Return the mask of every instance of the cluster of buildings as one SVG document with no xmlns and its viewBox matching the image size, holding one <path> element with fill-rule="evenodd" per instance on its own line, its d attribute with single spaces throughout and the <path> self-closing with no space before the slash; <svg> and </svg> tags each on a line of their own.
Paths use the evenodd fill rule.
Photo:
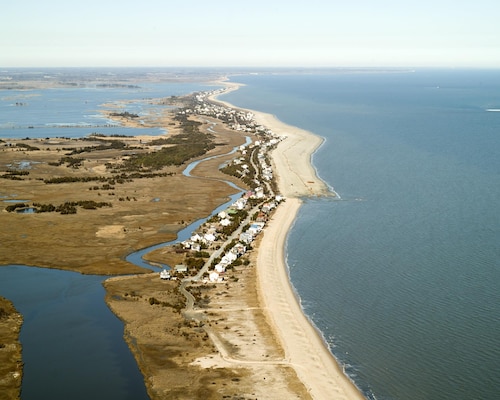
<svg viewBox="0 0 500 400">
<path fill-rule="evenodd" d="M 208 280 L 211 282 L 220 282 L 224 281 L 224 276 L 226 269 L 230 266 L 241 256 L 245 254 L 247 250 L 246 246 L 241 243 L 237 243 L 234 247 L 229 250 L 214 267 L 214 269 L 209 272 Z"/>
<path fill-rule="evenodd" d="M 205 267 L 208 276 L 204 281 L 217 282 L 223 282 L 226 270 L 240 257 L 246 253 L 247 249 L 264 228 L 270 214 L 284 198 L 278 195 L 274 195 L 270 189 L 269 183 L 273 178 L 272 166 L 268 164 L 267 153 L 282 139 L 263 126 L 257 125 L 254 120 L 254 114 L 250 112 L 237 110 L 210 101 L 209 97 L 223 92 L 226 89 L 219 89 L 214 91 L 195 94 L 192 105 L 179 111 L 180 114 L 188 115 L 193 114 L 210 116 L 223 121 L 231 129 L 259 134 L 262 138 L 247 146 L 243 145 L 239 149 L 241 156 L 234 159 L 231 163 L 239 166 L 239 170 L 242 177 L 254 170 L 254 181 L 256 185 L 254 189 L 247 192 L 227 209 L 219 213 L 200 227 L 199 231 L 195 233 L 187 240 L 181 243 L 183 249 L 197 252 L 214 247 L 220 249 L 213 253 Z M 242 210 L 247 210 L 252 215 L 234 229 L 232 235 L 227 235 L 227 229 L 225 232 L 228 238 L 237 239 L 237 243 L 224 253 L 222 247 L 218 242 L 223 235 L 224 229 L 234 224 L 233 217 Z M 257 151 L 256 160 L 246 157 L 249 151 Z M 214 265 L 207 266 L 218 254 L 224 254 Z M 170 271 L 164 271 L 159 275 L 164 279 L 170 279 Z M 259 199 L 258 206 L 251 206 L 250 199 Z M 269 195 L 267 197 L 261 182 L 267 187 Z M 246 228 L 244 231 L 234 234 L 235 230 Z M 173 269 L 177 272 L 177 266 Z"/>
<path fill-rule="evenodd" d="M 226 269 L 232 265 L 237 259 L 246 253 L 248 247 L 263 230 L 269 217 L 269 213 L 277 207 L 278 202 L 275 198 L 273 200 L 265 202 L 260 206 L 256 207 L 258 210 L 255 215 L 250 217 L 254 218 L 248 226 L 246 230 L 241 232 L 237 236 L 238 242 L 228 251 L 224 254 L 220 260 L 209 273 L 208 280 L 211 282 L 220 282 L 224 281 L 224 276 Z M 230 213 L 224 212 L 218 213 L 219 223 L 221 223 L 229 218 L 231 218 Z M 244 202 L 249 198 L 256 198 L 255 192 L 249 191 L 237 202 Z M 279 201 L 283 200 L 280 196 Z"/>
<path fill-rule="evenodd" d="M 248 111 L 235 109 L 210 100 L 210 97 L 216 95 L 223 93 L 226 89 L 216 89 L 218 90 L 197 93 L 193 97 L 193 104 L 189 107 L 180 110 L 178 114 L 185 115 L 195 114 L 200 115 L 204 115 L 216 118 L 226 123 L 228 127 L 234 130 L 252 133 L 261 134 L 268 136 L 273 136 L 272 131 L 262 125 L 259 125 L 255 122 L 253 113 Z"/>
</svg>

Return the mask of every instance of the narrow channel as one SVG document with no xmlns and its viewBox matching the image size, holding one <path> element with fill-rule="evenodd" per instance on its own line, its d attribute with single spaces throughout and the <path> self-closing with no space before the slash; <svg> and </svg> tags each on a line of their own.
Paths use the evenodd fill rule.
<svg viewBox="0 0 500 400">
<path fill-rule="evenodd" d="M 104 301 L 105 292 L 102 283 L 108 276 L 84 275 L 74 272 L 20 265 L 0 266 L 0 294 L 12 301 L 24 318 L 20 339 L 23 346 L 23 357 L 24 367 L 21 398 L 25 400 L 48 398 L 55 400 L 77 399 L 136 400 L 148 399 L 143 377 L 128 347 L 123 339 L 123 324 L 109 309 Z M 159 270 L 142 259 L 143 255 L 157 248 L 187 239 L 208 217 L 195 221 L 179 232 L 176 240 L 142 249 L 127 256 L 127 261 L 148 269 Z M 224 181 L 239 192 L 231 196 L 229 201 L 216 208 L 211 215 L 219 213 L 239 198 L 243 190 L 229 181 Z M 219 156 L 213 156 L 190 163 L 183 172 L 187 177 L 199 163 Z M 247 145 L 252 140 L 247 137 Z M 236 149 L 227 154 L 235 153 Z"/>
<path fill-rule="evenodd" d="M 243 194 L 243 189 L 239 187 L 232 182 L 225 180 L 222 181 L 239 191 L 238 192 L 230 196 L 230 200 L 215 209 L 210 216 L 196 220 L 178 232 L 176 239 L 172 241 L 158 244 L 130 253 L 126 258 L 127 261 L 141 267 L 151 269 L 156 271 L 165 268 L 170 268 L 170 266 L 163 264 L 161 268 L 143 259 L 144 255 L 159 248 L 174 244 L 189 239 L 194 231 L 207 220 L 212 216 L 217 214 L 227 208 L 237 200 Z M 199 164 L 206 161 L 226 155 L 234 154 L 239 147 L 235 147 L 231 152 L 225 154 L 207 157 L 190 163 L 183 171 L 183 175 L 190 177 L 193 169 Z M 251 144 L 251 138 L 247 136 L 245 145 Z"/>
</svg>

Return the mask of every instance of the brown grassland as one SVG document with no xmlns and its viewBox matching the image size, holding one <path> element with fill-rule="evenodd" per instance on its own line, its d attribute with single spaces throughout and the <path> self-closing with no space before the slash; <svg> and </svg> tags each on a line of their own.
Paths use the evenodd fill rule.
<svg viewBox="0 0 500 400">
<path fill-rule="evenodd" d="M 218 154 L 222 157 L 199 164 L 188 178 L 181 173 L 185 165 L 163 167 L 164 176 L 135 178 L 130 181 L 106 185 L 105 181 L 81 181 L 85 178 L 99 176 L 110 180 L 114 176 L 107 166 L 122 163 L 133 153 L 143 153 L 153 150 L 150 137 L 96 137 L 91 141 L 68 139 L 36 139 L 12 140 L 0 144 L 0 175 L 9 173 L 14 164 L 26 161 L 30 163 L 29 175 L 19 175 L 20 180 L 2 178 L 2 193 L 15 194 L 15 198 L 33 203 L 58 205 L 68 202 L 103 202 L 112 204 L 92 210 L 77 206 L 76 213 L 64 215 L 57 212 L 27 214 L 7 211 L 8 203 L 0 202 L 0 265 L 19 264 L 76 271 L 86 274 L 123 275 L 105 281 L 107 305 L 125 324 L 124 336 L 143 374 L 149 396 L 153 399 L 236 399 L 269 398 L 269 392 L 278 393 L 284 398 L 306 399 L 310 397 L 294 370 L 283 359 L 283 351 L 260 306 L 255 274 L 255 254 L 251 251 L 246 265 L 235 268 L 229 280 L 219 285 L 194 284 L 189 290 L 197 295 L 197 309 L 188 313 L 183 309 L 186 299 L 178 290 L 179 281 L 163 281 L 154 273 L 129 263 L 125 259 L 126 255 L 141 248 L 175 239 L 177 232 L 191 222 L 208 215 L 236 191 L 221 180 L 234 180 L 218 170 L 218 166 L 231 156 L 223 155 L 245 141 L 244 134 L 227 129 L 222 123 L 203 117 L 199 130 L 207 134 L 209 126 L 216 146 L 201 158 Z M 82 158 L 81 165 L 73 167 L 66 163 L 55 165 L 72 149 L 109 144 L 114 140 L 126 142 L 127 148 L 80 152 L 76 157 Z M 151 260 L 172 265 L 182 261 L 184 256 L 166 247 L 148 255 Z M 3 318 L 0 322 L 0 344 L 16 343 L 19 328 L 3 323 L 8 320 Z M 149 125 L 168 127 L 169 135 L 180 134 L 180 127 L 170 114 L 166 114 Z M 10 371 L 18 370 L 22 360 L 6 354 L 0 347 L 0 365 L 7 366 L 1 357 L 10 357 Z M 75 182 L 47 184 L 43 181 L 56 177 L 82 178 Z M 14 388 L 10 398 L 18 398 L 19 392 Z M 124 119 L 122 123 L 134 125 L 134 121 Z M 40 150 L 30 151 L 34 146 Z"/>
</svg>

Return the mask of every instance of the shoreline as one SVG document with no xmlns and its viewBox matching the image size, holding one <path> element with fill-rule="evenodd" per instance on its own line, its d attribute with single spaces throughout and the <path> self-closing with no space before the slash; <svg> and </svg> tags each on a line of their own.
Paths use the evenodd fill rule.
<svg viewBox="0 0 500 400">
<path fill-rule="evenodd" d="M 322 138 L 310 132 L 286 124 L 270 114 L 246 109 L 254 114 L 256 122 L 265 126 L 273 132 L 286 137 L 271 154 L 280 191 L 288 199 L 280 205 L 266 227 L 257 253 L 257 280 L 259 299 L 272 328 L 283 347 L 287 361 L 292 365 L 300 379 L 314 399 L 329 399 L 333 395 L 338 399 L 365 399 L 362 393 L 344 373 L 320 333 L 305 314 L 291 283 L 285 258 L 285 246 L 287 237 L 302 203 L 301 197 L 312 196 L 335 195 L 319 177 L 311 161 L 311 157 L 323 142 Z M 237 89 L 242 85 L 224 82 L 219 82 L 228 88 L 223 94 Z M 242 109 L 224 101 L 218 100 L 217 95 L 211 99 L 232 108 Z"/>
<path fill-rule="evenodd" d="M 309 132 L 283 123 L 272 115 L 249 110 L 254 114 L 254 120 L 283 138 L 269 156 L 281 194 L 288 199 L 275 212 L 251 256 L 252 268 L 236 268 L 222 289 L 199 286 L 200 293 L 205 293 L 209 303 L 198 307 L 199 322 L 185 318 L 173 311 L 181 302 L 174 289 L 175 284 L 162 282 L 155 273 L 128 276 L 110 280 L 106 284 L 106 301 L 111 310 L 124 322 L 124 336 L 143 374 L 148 392 L 152 398 L 179 398 L 175 391 L 182 391 L 188 399 L 200 390 L 212 392 L 215 399 L 217 393 L 244 392 L 263 398 L 275 398 L 269 395 L 299 398 L 330 399 L 333 393 L 338 400 L 363 398 L 348 378 L 343 374 L 320 332 L 304 313 L 289 278 L 284 253 L 286 238 L 300 208 L 303 197 L 335 195 L 319 177 L 311 162 L 312 154 L 323 144 L 323 139 Z M 148 213 L 163 205 L 150 201 L 159 190 L 159 180 L 152 184 L 141 179 L 140 216 L 136 206 L 123 201 L 116 203 L 128 213 L 117 220 L 112 212 L 105 213 L 95 211 L 77 214 L 77 218 L 84 218 L 89 227 L 82 230 L 90 235 L 84 242 L 92 244 L 95 240 L 102 246 L 113 246 L 114 251 L 119 251 L 118 243 L 131 243 L 131 239 L 152 240 L 154 231 L 163 235 L 172 235 L 187 218 L 176 216 L 177 211 L 186 212 L 187 208 L 178 208 L 174 202 L 150 219 Z M 192 205 L 191 191 L 205 191 L 214 202 L 223 190 L 210 179 L 214 165 L 205 165 L 205 171 L 200 175 L 209 178 L 204 186 L 184 184 L 183 196 L 188 196 Z M 86 262 L 83 273 L 95 273 L 103 268 L 110 273 L 110 267 L 122 269 L 126 262 L 115 262 L 109 258 L 91 267 L 87 258 L 72 256 L 73 261 Z M 103 173 L 104 157 L 96 153 L 86 161 L 88 170 Z M 38 231 L 38 225 L 51 215 L 31 215 L 28 221 L 35 225 L 12 225 L 30 232 Z M 176 175 L 166 180 L 161 178 L 164 193 L 188 179 Z M 219 143 L 230 146 L 235 137 L 234 132 L 223 129 L 219 133 Z M 174 378 L 182 375 L 193 383 L 188 394 L 181 380 Z M 133 195 L 130 188 L 119 186 L 117 196 Z M 80 191 L 72 192 L 98 195 L 79 183 Z M 199 205 L 188 209 L 193 213 L 202 210 Z M 57 157 L 57 153 L 48 151 L 42 155 Z M 227 103 L 213 100 L 236 109 L 243 110 Z M 168 255 L 162 253 L 159 257 L 162 263 Z M 86 169 L 80 169 L 72 174 L 85 173 Z M 50 191 L 45 197 L 56 200 Z M 199 200 L 204 207 L 210 207 L 206 201 Z M 152 298 L 164 305 L 151 304 Z M 235 90 L 242 85 L 228 84 Z M 54 173 L 40 169 L 41 174 Z M 67 172 L 63 165 L 58 171 Z M 19 187 L 23 182 L 12 181 Z M 9 214 L 12 219 L 21 217 Z M 39 186 L 45 190 L 53 187 Z M 165 368 L 165 358 L 170 364 Z M 41 153 L 32 153 L 33 158 Z"/>
<path fill-rule="evenodd" d="M 318 175 L 311 161 L 313 155 L 324 142 L 323 138 L 308 131 L 285 123 L 278 119 L 275 115 L 250 109 L 243 110 L 253 113 L 255 121 L 271 130 L 276 134 L 286 138 L 278 144 L 277 151 L 272 152 L 272 161 L 275 167 L 278 185 L 282 195 L 286 197 L 331 196 L 337 196 Z M 245 85 L 220 81 L 219 84 L 226 86 L 226 90 L 222 93 L 210 96 L 210 100 L 235 109 L 243 109 L 217 97 L 236 90 Z M 293 159 L 293 165 L 288 161 Z"/>
</svg>

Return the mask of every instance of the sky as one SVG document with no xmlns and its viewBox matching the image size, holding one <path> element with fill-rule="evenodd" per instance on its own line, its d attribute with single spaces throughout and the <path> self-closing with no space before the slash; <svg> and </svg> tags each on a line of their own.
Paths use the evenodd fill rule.
<svg viewBox="0 0 500 400">
<path fill-rule="evenodd" d="M 496 0 L 421 0 L 417 1 L 373 0 L 265 0 L 242 1 L 234 0 L 141 0 L 88 0 L 82 1 L 54 0 L 10 0 L 0 5 L 0 67 L 137 66 L 258 67 L 459 67 L 500 68 L 500 1 Z"/>
</svg>

